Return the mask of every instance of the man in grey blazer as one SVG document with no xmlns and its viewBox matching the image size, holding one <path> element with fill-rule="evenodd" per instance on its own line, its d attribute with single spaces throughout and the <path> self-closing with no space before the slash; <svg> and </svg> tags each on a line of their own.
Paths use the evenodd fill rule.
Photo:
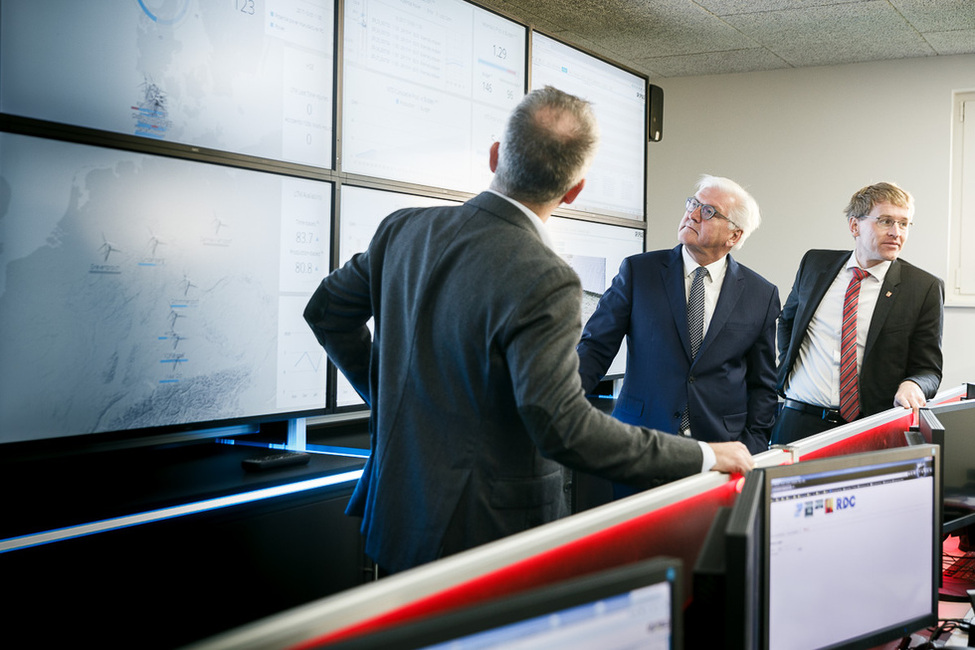
<svg viewBox="0 0 975 650">
<path fill-rule="evenodd" d="M 752 467 L 751 457 L 741 443 L 705 444 L 623 424 L 591 407 L 581 390 L 575 346 L 581 331 L 581 283 L 575 273 L 546 243 L 545 220 L 562 203 L 571 203 L 581 190 L 599 135 L 588 103 L 549 87 L 529 94 L 510 117 L 502 143 L 492 145 L 489 162 L 495 175 L 491 188 L 460 206 L 400 210 L 385 218 L 366 250 L 324 279 L 305 310 L 305 317 L 329 356 L 371 406 L 371 454 L 346 513 L 361 516 L 366 553 L 386 572 L 397 572 L 568 515 L 562 465 L 641 487 L 711 469 L 743 473 Z M 374 316 L 374 337 L 365 325 Z"/>
<path fill-rule="evenodd" d="M 853 420 L 897 406 L 918 409 L 936 394 L 942 377 L 943 281 L 898 258 L 908 236 L 914 214 L 913 196 L 893 183 L 877 183 L 855 192 L 846 210 L 848 228 L 855 241 L 855 251 L 811 250 L 804 256 L 778 323 L 778 389 L 785 399 L 772 434 L 772 444 L 786 444 Z M 851 336 L 851 398 L 858 400 L 844 413 L 841 391 L 843 320 L 850 322 Z M 844 302 L 855 275 L 863 275 L 856 293 L 856 311 L 844 320 Z"/>
</svg>

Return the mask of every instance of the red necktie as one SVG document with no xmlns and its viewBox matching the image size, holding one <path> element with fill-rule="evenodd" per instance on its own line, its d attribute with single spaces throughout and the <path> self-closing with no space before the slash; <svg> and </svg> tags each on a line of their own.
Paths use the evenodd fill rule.
<svg viewBox="0 0 975 650">
<path fill-rule="evenodd" d="M 840 415 L 847 422 L 853 421 L 858 415 L 860 411 L 856 357 L 857 323 L 857 309 L 861 280 L 868 275 L 868 271 L 858 268 L 853 268 L 853 275 L 847 289 L 844 302 L 841 332 L 840 391 Z"/>
</svg>

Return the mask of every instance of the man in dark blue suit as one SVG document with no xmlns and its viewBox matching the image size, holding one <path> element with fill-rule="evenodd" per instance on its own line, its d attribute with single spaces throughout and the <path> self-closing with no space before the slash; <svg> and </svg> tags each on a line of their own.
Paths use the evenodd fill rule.
<svg viewBox="0 0 975 650">
<path fill-rule="evenodd" d="M 586 325 L 578 349 L 583 387 L 589 393 L 597 386 L 626 336 L 628 364 L 613 415 L 623 421 L 709 442 L 742 441 L 753 454 L 767 449 L 777 403 L 775 388 L 775 323 L 781 306 L 776 286 L 734 260 L 729 251 L 739 247 L 761 222 L 757 203 L 743 188 L 729 179 L 703 175 L 694 197 L 688 198 L 678 232 L 679 245 L 671 250 L 654 251 L 627 258 Z M 703 287 L 703 310 L 697 309 L 699 321 L 689 323 L 688 302 L 699 266 L 704 268 L 699 285 Z M 697 330 L 700 343 L 695 342 L 691 330 Z"/>
</svg>

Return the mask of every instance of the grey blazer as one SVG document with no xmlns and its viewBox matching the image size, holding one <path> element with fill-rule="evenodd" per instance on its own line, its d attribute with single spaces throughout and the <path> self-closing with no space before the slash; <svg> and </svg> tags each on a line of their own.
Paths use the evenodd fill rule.
<svg viewBox="0 0 975 650">
<path fill-rule="evenodd" d="M 581 332 L 581 283 L 572 269 L 543 243 L 527 216 L 503 198 L 486 191 L 461 206 L 400 210 L 384 219 L 367 250 L 325 278 L 307 306 L 305 317 L 329 356 L 371 406 L 371 454 L 347 512 L 361 517 L 366 553 L 384 569 L 398 571 L 553 520 L 567 514 L 562 464 L 641 488 L 701 471 L 702 453 L 696 442 L 624 424 L 594 409 L 583 396 L 575 350 Z M 375 316 L 374 341 L 365 324 Z"/>
</svg>

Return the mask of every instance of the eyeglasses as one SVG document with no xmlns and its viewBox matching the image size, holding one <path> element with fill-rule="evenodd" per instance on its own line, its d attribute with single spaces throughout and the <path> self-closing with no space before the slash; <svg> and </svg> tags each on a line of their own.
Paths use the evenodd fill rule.
<svg viewBox="0 0 975 650">
<path fill-rule="evenodd" d="M 914 223 L 904 220 L 900 220 L 887 217 L 882 217 L 876 218 L 865 215 L 861 215 L 861 218 L 866 219 L 870 219 L 876 222 L 882 229 L 887 230 L 896 225 L 899 230 L 902 231 L 907 232 Z"/>
<path fill-rule="evenodd" d="M 687 198 L 685 204 L 685 208 L 688 213 L 692 213 L 699 208 L 702 220 L 710 220 L 716 216 L 729 222 L 737 228 L 740 227 L 727 217 L 723 215 L 712 205 L 702 203 L 692 196 Z"/>
</svg>

